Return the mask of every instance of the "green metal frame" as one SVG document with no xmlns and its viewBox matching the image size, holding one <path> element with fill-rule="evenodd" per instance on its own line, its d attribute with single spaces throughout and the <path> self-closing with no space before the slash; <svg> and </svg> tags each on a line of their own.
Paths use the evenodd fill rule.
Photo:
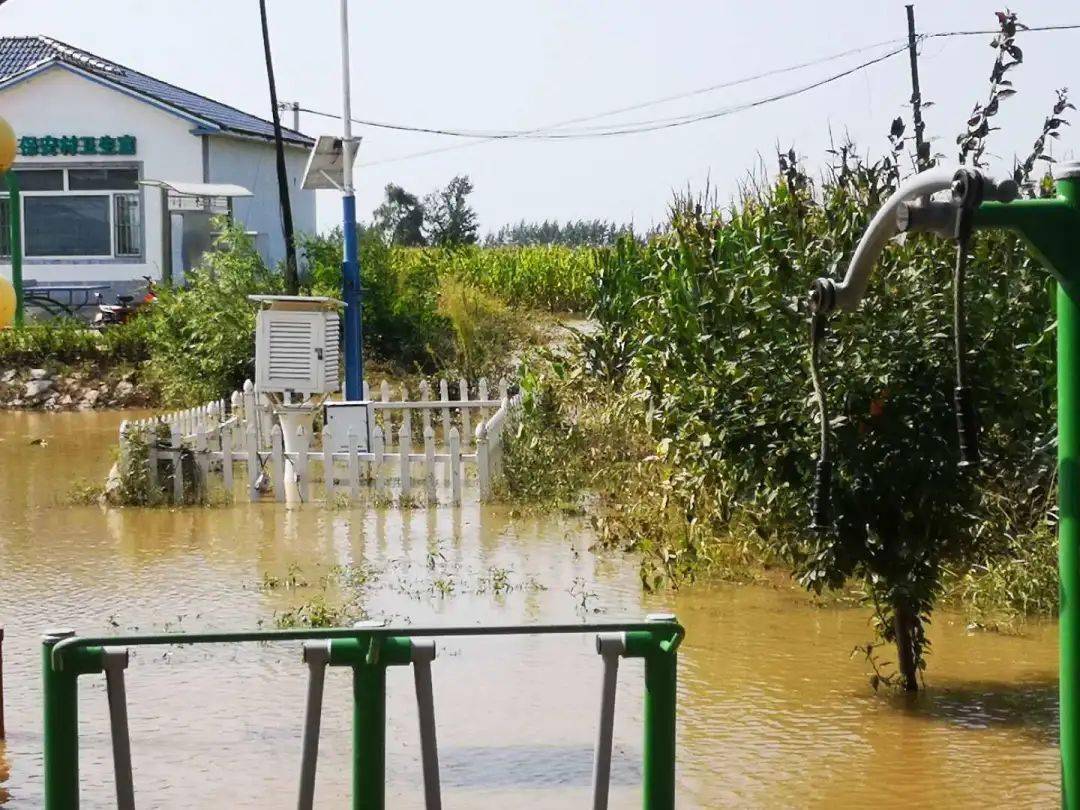
<svg viewBox="0 0 1080 810">
<path fill-rule="evenodd" d="M 434 637 L 575 634 L 609 632 L 625 632 L 627 657 L 643 658 L 645 671 L 643 770 L 643 810 L 672 810 L 675 806 L 675 743 L 677 650 L 686 632 L 675 618 L 666 618 L 648 621 L 587 624 L 425 628 L 403 627 L 367 627 L 308 630 L 143 635 L 106 637 L 76 637 L 64 631 L 48 633 L 43 638 L 42 662 L 44 694 L 44 789 L 46 810 L 72 810 L 79 806 L 78 741 L 78 676 L 104 672 L 104 646 L 117 647 L 330 640 L 330 665 L 353 668 L 354 715 L 353 744 L 353 810 L 383 810 L 385 803 L 386 668 L 411 663 L 411 638 Z"/>
<path fill-rule="evenodd" d="M 4 173 L 5 182 L 9 195 L 9 221 L 11 254 L 12 282 L 16 297 L 16 307 L 13 325 L 17 328 L 21 328 L 24 323 L 24 297 L 22 273 L 23 256 L 22 245 L 21 210 L 21 195 L 16 174 L 10 170 Z"/>
<path fill-rule="evenodd" d="M 1059 468 L 1059 634 L 1060 749 L 1063 807 L 1080 810 L 1080 628 L 1080 176 L 1058 179 L 1054 198 L 1015 201 L 1010 203 L 983 203 L 974 214 L 975 228 L 1005 228 L 1019 233 L 1039 260 L 1052 272 L 1058 281 L 1057 311 L 1058 351 L 1057 361 Z"/>
</svg>

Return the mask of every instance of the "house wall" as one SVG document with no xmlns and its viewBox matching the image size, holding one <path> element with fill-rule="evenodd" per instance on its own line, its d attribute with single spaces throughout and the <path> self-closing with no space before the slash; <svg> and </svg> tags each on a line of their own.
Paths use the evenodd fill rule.
<svg viewBox="0 0 1080 810">
<path fill-rule="evenodd" d="M 0 110 L 18 135 L 136 136 L 137 150 L 134 156 L 68 156 L 17 158 L 16 168 L 100 165 L 104 163 L 139 164 L 140 178 L 175 181 L 236 183 L 250 190 L 254 196 L 234 200 L 235 219 L 254 234 L 261 255 L 272 266 L 283 260 L 285 252 L 278 207 L 275 150 L 272 142 L 224 135 L 201 135 L 194 132 L 199 122 L 70 69 L 58 65 L 0 90 Z M 54 284 L 108 283 L 117 291 L 140 285 L 143 276 L 161 279 L 164 253 L 162 195 L 157 188 L 142 188 L 140 194 L 144 250 L 141 258 L 24 258 L 23 275 L 25 283 Z M 300 190 L 308 149 L 286 145 L 286 160 L 295 228 L 298 233 L 315 231 L 315 192 Z M 173 262 L 173 279 L 182 281 L 183 271 L 177 255 Z M 10 278 L 10 260 L 0 260 L 0 275 Z"/>
<path fill-rule="evenodd" d="M 257 249 L 271 267 L 284 260 L 285 248 L 280 216 L 275 147 L 271 142 L 213 135 L 207 137 L 209 144 L 208 182 L 234 183 L 243 186 L 254 194 L 249 198 L 239 198 L 234 201 L 234 215 L 249 231 L 254 232 Z M 308 149 L 285 145 L 285 156 L 295 233 L 314 233 L 316 227 L 315 210 L 315 192 L 301 190 L 301 184 L 308 153 Z"/>
<path fill-rule="evenodd" d="M 142 178 L 202 180 L 202 153 L 200 139 L 189 133 L 195 123 L 60 66 L 56 66 L 0 91 L 0 110 L 18 135 L 79 135 L 84 136 L 133 135 L 138 139 L 135 156 L 70 156 L 18 158 L 15 167 L 75 166 L 108 163 L 139 163 Z M 25 258 L 22 272 L 26 282 L 53 283 L 130 282 L 147 275 L 160 279 L 162 268 L 162 213 L 160 193 L 150 188 L 141 191 L 145 254 L 141 258 L 59 259 Z M 10 260 L 0 263 L 0 273 L 10 279 Z"/>
</svg>

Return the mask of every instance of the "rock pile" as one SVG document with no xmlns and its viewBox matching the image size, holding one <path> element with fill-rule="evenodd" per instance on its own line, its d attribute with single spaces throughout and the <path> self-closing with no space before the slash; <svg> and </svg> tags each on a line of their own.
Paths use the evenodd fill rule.
<svg viewBox="0 0 1080 810">
<path fill-rule="evenodd" d="M 139 386 L 135 370 L 122 370 L 102 371 L 94 369 L 69 369 L 58 371 L 41 368 L 23 370 L 9 369 L 0 373 L 0 408 L 15 409 L 60 410 L 131 407 L 149 404 L 149 393 Z"/>
</svg>

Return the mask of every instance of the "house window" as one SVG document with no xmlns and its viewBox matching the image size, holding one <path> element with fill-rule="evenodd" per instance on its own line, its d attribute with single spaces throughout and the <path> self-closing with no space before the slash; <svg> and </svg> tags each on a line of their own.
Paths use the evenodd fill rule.
<svg viewBox="0 0 1080 810">
<path fill-rule="evenodd" d="M 143 228 L 137 166 L 121 166 L 21 169 L 16 172 L 21 191 L 23 251 L 27 258 L 85 258 L 89 259 L 138 258 L 143 254 Z M 5 195 L 0 197 L 0 226 L 5 229 L 11 200 Z M 0 255 L 10 255 L 10 240 L 6 233 L 0 237 Z"/>
<path fill-rule="evenodd" d="M 25 244 L 25 255 L 29 257 L 55 256 L 60 257 L 103 257 L 112 255 L 109 210 L 109 197 L 105 195 L 49 195 L 24 197 L 23 205 Z"/>
<path fill-rule="evenodd" d="M 139 256 L 141 252 L 141 220 L 138 194 L 115 194 L 114 199 L 115 211 L 114 215 L 115 231 L 115 251 L 117 256 Z"/>
</svg>

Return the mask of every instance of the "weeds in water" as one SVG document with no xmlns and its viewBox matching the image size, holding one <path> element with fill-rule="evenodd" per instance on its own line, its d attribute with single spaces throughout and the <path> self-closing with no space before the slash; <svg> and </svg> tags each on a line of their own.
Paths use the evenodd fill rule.
<svg viewBox="0 0 1080 810">
<path fill-rule="evenodd" d="M 71 505 L 95 505 L 101 503 L 105 496 L 104 488 L 85 479 L 79 479 L 70 487 L 66 496 L 66 502 Z"/>
<path fill-rule="evenodd" d="M 591 606 L 598 598 L 598 594 L 590 590 L 586 581 L 581 577 L 575 577 L 567 591 L 574 601 L 576 612 L 584 618 L 588 614 L 601 612 L 600 608 Z"/>
</svg>

